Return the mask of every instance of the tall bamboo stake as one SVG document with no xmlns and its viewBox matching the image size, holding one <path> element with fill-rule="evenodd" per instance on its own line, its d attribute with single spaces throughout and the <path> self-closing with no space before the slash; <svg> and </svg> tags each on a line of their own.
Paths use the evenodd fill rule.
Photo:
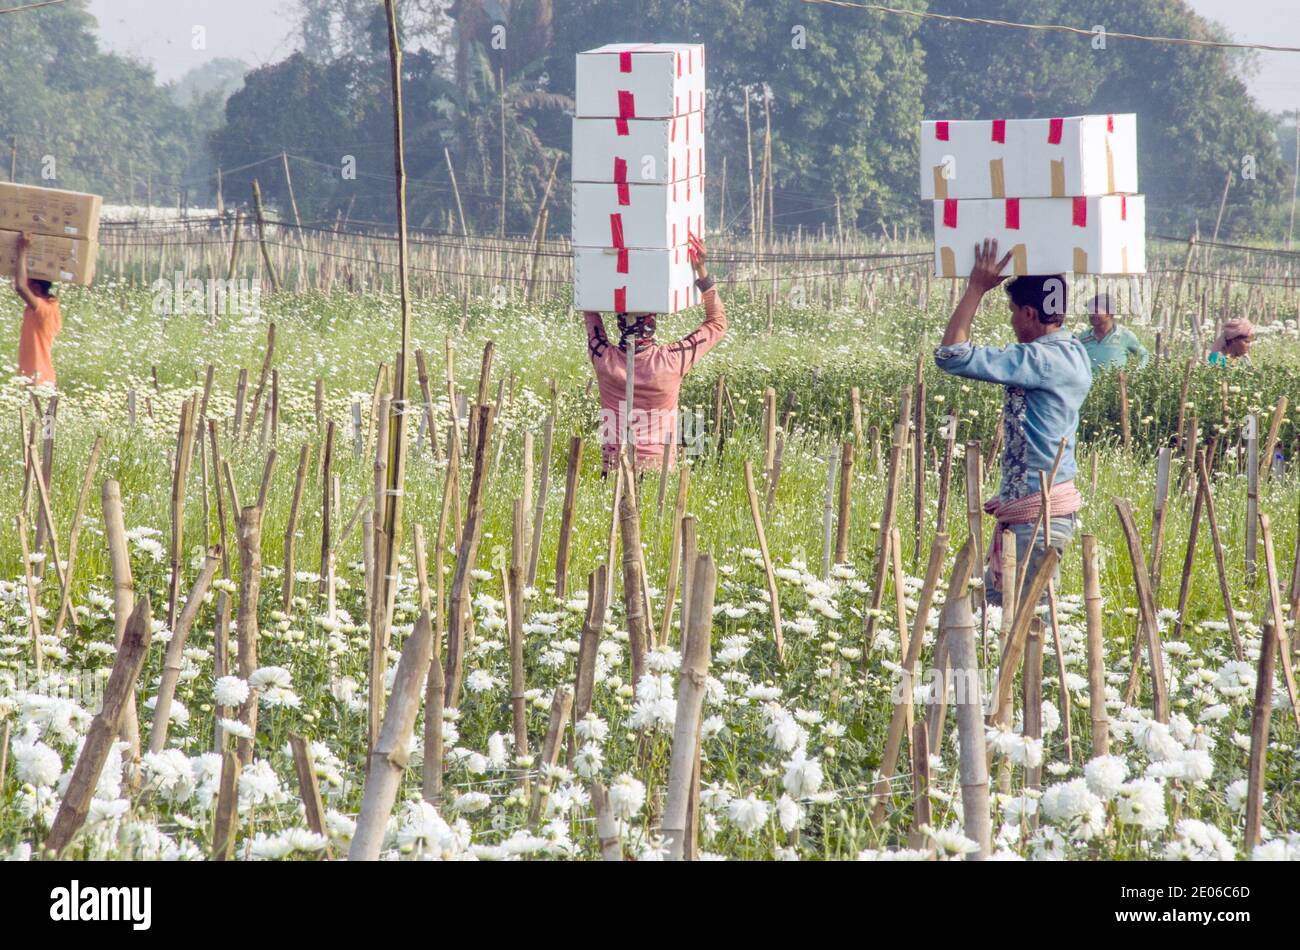
<svg viewBox="0 0 1300 950">
<path fill-rule="evenodd" d="M 449 615 L 447 653 L 445 666 L 446 682 L 445 704 L 451 708 L 457 705 L 461 683 L 464 649 L 467 636 L 466 623 L 470 601 L 470 573 L 474 564 L 482 534 L 483 502 L 494 411 L 490 405 L 478 406 L 479 420 L 474 456 L 474 467 L 465 522 L 456 551 L 457 561 L 452 588 Z"/>
<path fill-rule="evenodd" d="M 784 664 L 785 655 L 783 631 L 778 589 L 760 511 L 754 482 L 751 461 L 744 460 L 744 478 L 751 516 L 755 529 L 767 583 L 770 603 L 770 610 L 778 662 Z"/>
<path fill-rule="evenodd" d="M 102 487 L 101 502 L 113 584 L 114 616 L 114 645 L 121 650 L 129 619 L 135 608 L 135 592 L 128 549 L 119 483 L 112 479 L 106 479 Z M 140 742 L 136 707 L 133 699 L 124 710 L 119 733 L 129 746 L 129 757 L 134 762 L 140 758 Z"/>
<path fill-rule="evenodd" d="M 1148 570 L 1133 518 L 1131 504 L 1127 499 L 1116 497 L 1112 501 L 1116 509 L 1129 551 L 1138 598 L 1139 617 L 1147 647 L 1151 670 L 1152 701 L 1153 715 L 1161 723 L 1167 722 L 1169 715 L 1167 687 L 1164 673 L 1163 656 L 1153 593 L 1151 589 Z M 1134 663 L 1134 667 L 1140 669 L 1140 663 Z"/>
<path fill-rule="evenodd" d="M 1082 537 L 1084 589 L 1086 614 L 1089 693 L 1089 713 L 1092 729 L 1092 753 L 1094 757 L 1109 755 L 1109 733 L 1108 716 L 1105 701 L 1105 682 L 1103 611 L 1099 577 L 1097 542 L 1094 535 L 1085 533 Z"/>
<path fill-rule="evenodd" d="M 103 440 L 102 436 L 97 434 L 93 443 L 86 467 L 69 531 L 66 574 L 67 582 L 62 591 L 59 611 L 53 631 L 53 635 L 56 639 L 60 636 L 65 620 L 70 616 L 71 600 L 71 587 L 74 575 L 81 527 L 94 477 L 97 471 Z"/>
<path fill-rule="evenodd" d="M 209 550 L 166 648 L 160 685 L 155 702 L 154 716 L 149 740 L 148 751 L 156 754 L 163 751 L 169 729 L 171 705 L 182 668 L 184 647 L 208 588 L 221 562 L 221 550 L 214 546 Z"/>
<path fill-rule="evenodd" d="M 695 756 L 700 740 L 700 724 L 709 666 L 713 608 L 716 590 L 716 573 L 710 554 L 701 554 L 698 559 L 694 571 L 689 638 L 684 644 L 682 671 L 679 678 L 677 710 L 670 761 L 668 789 L 661 827 L 670 860 L 682 859 L 687 828 L 687 815 L 694 775 Z"/>
<path fill-rule="evenodd" d="M 304 491 L 311 446 L 305 442 L 301 447 L 298 467 L 291 501 L 289 517 L 285 533 L 283 553 L 282 608 L 287 614 L 292 614 L 295 582 L 295 558 L 296 536 L 302 497 Z"/>
<path fill-rule="evenodd" d="M 523 499 L 516 499 L 513 504 L 510 566 L 507 573 L 508 582 L 506 591 L 509 607 L 510 687 L 515 755 L 524 756 L 528 754 L 525 683 L 523 628 L 523 613 L 524 607 L 523 588 L 524 582 L 523 551 L 525 528 Z"/>
<path fill-rule="evenodd" d="M 576 493 L 583 440 L 577 435 L 571 437 L 567 467 L 565 491 L 557 551 L 555 589 L 556 599 L 564 599 L 566 591 L 567 565 L 573 521 L 576 508 Z"/>
</svg>

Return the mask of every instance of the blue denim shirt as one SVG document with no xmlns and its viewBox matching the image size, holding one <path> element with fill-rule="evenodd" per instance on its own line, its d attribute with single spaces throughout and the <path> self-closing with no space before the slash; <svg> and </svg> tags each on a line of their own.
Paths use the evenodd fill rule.
<svg viewBox="0 0 1300 950">
<path fill-rule="evenodd" d="M 1092 384 L 1090 360 L 1084 345 L 1063 328 L 1027 344 L 1013 344 L 1003 348 L 975 346 L 969 342 L 935 348 L 935 363 L 941 370 L 957 376 L 1005 385 L 1002 475 L 999 497 L 1004 501 L 1016 500 L 1039 490 L 1038 472 L 1050 473 L 1062 437 L 1067 441 L 1055 482 L 1071 481 L 1076 475 L 1075 445 L 1080 408 Z"/>
</svg>

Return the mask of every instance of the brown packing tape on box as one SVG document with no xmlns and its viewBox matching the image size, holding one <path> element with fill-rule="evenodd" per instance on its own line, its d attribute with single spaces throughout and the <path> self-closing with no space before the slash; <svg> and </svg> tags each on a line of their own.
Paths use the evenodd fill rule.
<svg viewBox="0 0 1300 950">
<path fill-rule="evenodd" d="M 935 165 L 933 169 L 934 189 L 935 199 L 942 200 L 949 198 L 948 192 L 947 179 L 944 173 L 944 165 Z"/>
<path fill-rule="evenodd" d="M 1028 274 L 1027 249 L 1025 244 L 1021 243 L 1016 245 L 1012 248 L 1012 256 L 1013 274 L 1018 276 Z"/>
<path fill-rule="evenodd" d="M 997 159 L 991 159 L 989 163 L 991 195 L 995 198 L 1005 198 L 1005 178 L 1003 160 L 999 158 Z"/>
<path fill-rule="evenodd" d="M 1063 160 L 1051 160 L 1050 170 L 1051 186 L 1051 193 L 1052 197 L 1065 197 L 1065 164 Z"/>
<path fill-rule="evenodd" d="M 1088 256 L 1086 250 L 1076 246 L 1073 251 L 1073 269 L 1076 274 L 1085 274 L 1089 272 L 1088 265 Z"/>
<path fill-rule="evenodd" d="M 96 241 L 37 234 L 30 234 L 31 242 L 27 252 L 29 277 L 63 283 L 89 285 L 93 280 L 98 246 Z M 19 232 L 0 229 L 0 275 L 13 277 L 16 266 L 16 255 Z"/>
<path fill-rule="evenodd" d="M 940 248 L 941 275 L 946 278 L 952 278 L 957 276 L 955 261 L 955 253 L 952 247 L 944 246 Z"/>
<path fill-rule="evenodd" d="M 97 195 L 11 183 L 0 183 L 0 229 L 91 240 L 97 240 L 102 201 L 101 197 Z"/>
</svg>

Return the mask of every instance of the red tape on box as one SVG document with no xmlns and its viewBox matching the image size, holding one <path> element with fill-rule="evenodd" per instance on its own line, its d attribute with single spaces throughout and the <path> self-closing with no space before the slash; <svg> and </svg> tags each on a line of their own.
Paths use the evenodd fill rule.
<svg viewBox="0 0 1300 950">
<path fill-rule="evenodd" d="M 618 273 L 625 274 L 629 273 L 629 251 L 625 248 L 620 248 L 618 252 L 616 269 Z"/>
<path fill-rule="evenodd" d="M 613 308 L 616 313 L 626 313 L 626 288 L 622 287 L 614 289 L 614 301 Z"/>
<path fill-rule="evenodd" d="M 621 51 L 619 54 L 619 68 L 621 73 L 632 73 L 632 55 L 631 51 Z"/>
<path fill-rule="evenodd" d="M 1008 229 L 1020 229 L 1020 198 L 1009 198 L 1005 200 L 1005 227 Z"/>
<path fill-rule="evenodd" d="M 1005 145 L 1006 124 L 1005 120 L 1001 119 L 992 120 L 992 141 Z"/>
<path fill-rule="evenodd" d="M 1049 124 L 1049 144 L 1058 145 L 1062 143 L 1063 129 L 1063 118 L 1051 118 Z"/>
<path fill-rule="evenodd" d="M 945 199 L 943 203 L 943 226 L 949 228 L 957 228 L 958 213 L 957 202 L 955 199 Z"/>
<path fill-rule="evenodd" d="M 611 245 L 616 248 L 621 248 L 625 247 L 621 213 L 610 213 L 611 239 Z"/>
<path fill-rule="evenodd" d="M 946 121 L 936 121 L 935 126 L 935 136 L 937 140 L 945 141 L 949 141 L 949 123 Z"/>
<path fill-rule="evenodd" d="M 1080 227 L 1087 227 L 1087 198 L 1082 196 L 1073 197 L 1073 225 Z"/>
</svg>

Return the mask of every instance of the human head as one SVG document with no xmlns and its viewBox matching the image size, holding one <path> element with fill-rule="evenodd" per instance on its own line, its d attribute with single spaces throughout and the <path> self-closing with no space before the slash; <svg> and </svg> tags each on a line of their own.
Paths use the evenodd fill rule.
<svg viewBox="0 0 1300 950">
<path fill-rule="evenodd" d="M 1219 335 L 1214 342 L 1212 349 L 1233 358 L 1240 358 L 1248 354 L 1253 343 L 1254 325 L 1249 319 L 1243 317 L 1226 321 Z"/>
<path fill-rule="evenodd" d="M 1113 328 L 1115 310 L 1113 300 L 1109 293 L 1103 292 L 1095 295 L 1088 304 L 1089 321 L 1095 333 L 1099 337 L 1107 335 Z"/>
<path fill-rule="evenodd" d="M 47 298 L 51 296 L 52 282 L 44 279 L 29 278 L 28 281 L 29 288 L 42 297 Z"/>
<path fill-rule="evenodd" d="M 1012 326 L 1018 340 L 1023 343 L 1030 342 L 1046 334 L 1061 329 L 1067 310 L 1067 285 L 1064 275 L 1022 275 L 1005 284 L 1009 299 Z"/>
<path fill-rule="evenodd" d="M 619 343 L 619 348 L 625 348 L 628 339 L 643 340 L 653 339 L 657 325 L 656 315 L 652 313 L 631 314 L 627 313 L 618 313 L 617 318 L 620 336 Z"/>
</svg>

